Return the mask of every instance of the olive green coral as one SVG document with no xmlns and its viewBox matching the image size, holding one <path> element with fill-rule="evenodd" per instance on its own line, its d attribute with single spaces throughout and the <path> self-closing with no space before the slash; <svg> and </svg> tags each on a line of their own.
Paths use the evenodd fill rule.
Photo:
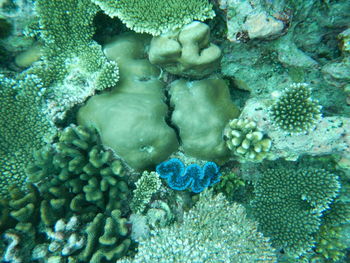
<svg viewBox="0 0 350 263">
<path fill-rule="evenodd" d="M 181 28 L 180 30 L 154 37 L 153 38 L 150 45 L 149 56 L 150 62 L 159 66 L 163 69 L 173 74 L 191 78 L 202 78 L 218 69 L 221 57 L 221 49 L 216 45 L 209 42 L 210 34 L 210 30 L 209 26 L 202 22 L 195 21 Z"/>
<path fill-rule="evenodd" d="M 259 162 L 266 158 L 269 151 L 271 147 L 271 139 L 266 136 L 257 126 L 256 122 L 245 119 L 231 119 L 228 123 L 224 131 L 224 138 L 225 138 L 227 147 L 231 150 L 232 154 L 239 157 L 244 161 L 245 160 Z"/>
<path fill-rule="evenodd" d="M 158 35 L 164 32 L 178 28 L 195 20 L 203 21 L 214 17 L 215 13 L 212 9 L 212 5 L 206 0 L 180 0 L 176 1 L 150 0 L 91 0 L 95 3 L 100 6 L 105 13 L 112 17 L 119 17 L 126 25 L 128 27 L 137 32 L 144 33 L 142 32 L 149 33 L 153 35 Z"/>
<path fill-rule="evenodd" d="M 270 116 L 275 125 L 281 129 L 288 132 L 293 133 L 307 132 L 315 126 L 316 122 L 321 116 L 321 106 L 318 105 L 318 101 L 311 99 L 311 90 L 306 83 L 294 83 L 289 88 L 285 90 L 281 97 L 271 106 L 270 111 Z"/>
<path fill-rule="evenodd" d="M 340 188 L 337 176 L 323 169 L 268 169 L 264 171 L 262 176 L 255 186 L 255 198 L 252 202 L 253 212 L 261 230 L 266 236 L 270 237 L 273 244 L 276 248 L 282 249 L 291 256 L 298 257 L 313 247 L 315 242 L 313 234 L 318 231 L 320 224 L 320 218 L 323 211 L 327 209 Z"/>
</svg>

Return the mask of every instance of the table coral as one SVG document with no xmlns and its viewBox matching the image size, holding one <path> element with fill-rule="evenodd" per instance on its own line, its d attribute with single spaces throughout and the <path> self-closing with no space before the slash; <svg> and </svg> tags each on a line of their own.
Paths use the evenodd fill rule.
<svg viewBox="0 0 350 263">
<path fill-rule="evenodd" d="M 158 35 L 161 33 L 178 28 L 195 20 L 203 21 L 214 17 L 215 13 L 212 9 L 212 5 L 206 0 L 184 0 L 174 1 L 152 0 L 109 0 L 105 1 L 99 0 L 93 0 L 93 2 L 100 6 L 105 13 L 112 17 L 119 17 L 126 25 L 128 27 L 137 32 L 144 33 L 148 33 L 154 35 Z"/>
<path fill-rule="evenodd" d="M 278 249 L 283 249 L 285 253 L 295 257 L 299 256 L 311 249 L 314 245 L 315 241 L 312 235 L 319 230 L 320 224 L 320 218 L 323 211 L 327 209 L 337 194 L 340 187 L 337 176 L 325 170 L 308 168 L 295 170 L 287 169 L 268 169 L 264 171 L 262 177 L 255 185 L 255 198 L 252 202 L 253 213 L 259 224 L 260 229 L 266 236 L 271 238 L 272 244 Z"/>
</svg>

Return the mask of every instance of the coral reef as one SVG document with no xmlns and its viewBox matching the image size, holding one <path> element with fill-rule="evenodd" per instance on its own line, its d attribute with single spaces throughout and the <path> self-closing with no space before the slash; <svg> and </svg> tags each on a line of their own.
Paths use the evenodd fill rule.
<svg viewBox="0 0 350 263">
<path fill-rule="evenodd" d="M 209 186 L 213 185 L 219 181 L 221 175 L 219 171 L 219 167 L 213 162 L 208 162 L 202 167 L 196 164 L 191 164 L 185 168 L 184 164 L 177 158 L 173 158 L 158 165 L 157 164 L 156 170 L 160 177 L 166 179 L 167 182 L 170 188 L 180 191 L 190 187 L 192 192 L 197 193 L 201 192 Z"/>
<path fill-rule="evenodd" d="M 257 162 L 261 162 L 265 158 L 269 151 L 271 147 L 271 139 L 269 138 L 259 129 L 254 121 L 250 121 L 247 119 L 231 119 L 228 123 L 224 130 L 224 134 L 227 146 L 235 156 L 239 156 L 242 161 L 247 160 Z"/>
<path fill-rule="evenodd" d="M 222 175 L 219 182 L 213 186 L 214 191 L 218 193 L 223 193 L 228 200 L 232 198 L 234 193 L 241 187 L 245 186 L 245 184 L 244 180 L 239 177 L 239 176 L 232 172 L 222 172 Z"/>
<path fill-rule="evenodd" d="M 209 43 L 209 38 L 210 30 L 208 25 L 195 21 L 183 27 L 179 31 L 171 32 L 152 38 L 149 51 L 149 59 L 151 63 L 159 66 L 166 71 L 176 75 L 193 78 L 202 78 L 212 73 L 218 69 L 221 57 L 221 51 L 219 47 L 213 43 Z"/>
<path fill-rule="evenodd" d="M 259 223 L 259 229 L 263 232 L 265 236 L 270 237 L 274 247 L 281 249 L 287 254 L 297 257 L 311 249 L 315 243 L 313 236 L 319 229 L 320 225 L 320 218 L 323 211 L 329 208 L 329 205 L 337 194 L 340 187 L 337 176 L 323 169 L 309 169 L 268 169 L 264 171 L 262 177 L 255 185 L 255 197 L 252 203 L 253 212 L 255 217 Z"/>
<path fill-rule="evenodd" d="M 245 217 L 245 208 L 237 203 L 229 204 L 222 195 L 213 196 L 210 191 L 206 191 L 201 194 L 196 206 L 186 213 L 182 224 L 175 224 L 163 229 L 156 230 L 154 235 L 149 239 L 140 241 L 138 252 L 134 259 L 120 259 L 117 263 L 158 262 L 162 262 L 166 263 L 175 262 L 183 262 L 187 263 L 196 262 L 253 262 L 257 261 L 266 262 L 275 262 L 276 260 L 274 252 L 267 239 L 260 233 L 256 231 L 256 224 Z"/>
<path fill-rule="evenodd" d="M 270 116 L 273 121 L 273 123 L 283 130 L 292 133 L 299 133 L 306 132 L 314 128 L 317 121 L 321 116 L 321 106 L 318 105 L 318 101 L 311 99 L 311 90 L 306 83 L 295 83 L 290 86 L 290 88 L 286 89 L 284 92 L 270 108 Z"/>
<path fill-rule="evenodd" d="M 214 17 L 215 13 L 212 9 L 212 5 L 206 0 L 189 0 L 171 1 L 165 2 L 161 0 L 122 0 L 116 1 L 110 0 L 106 1 L 96 0 L 91 0 L 95 3 L 100 6 L 102 10 L 112 17 L 119 17 L 126 25 L 128 27 L 137 32 L 144 33 L 148 33 L 154 35 L 158 35 L 167 31 L 176 29 L 195 20 L 203 21 Z"/>
<path fill-rule="evenodd" d="M 104 47 L 104 51 L 108 59 L 116 61 L 120 64 L 120 79 L 118 87 L 111 91 L 93 97 L 78 111 L 78 123 L 88 126 L 92 126 L 99 131 L 103 144 L 111 149 L 122 158 L 133 168 L 139 170 L 143 170 L 164 160 L 174 151 L 178 148 L 178 142 L 174 130 L 169 127 L 165 121 L 168 109 L 166 104 L 163 101 L 165 98 L 162 91 L 164 84 L 159 78 L 160 71 L 145 59 L 145 46 L 149 43 L 149 39 L 145 36 L 134 34 L 125 34 L 119 36 Z"/>
<path fill-rule="evenodd" d="M 205 79 L 197 81 L 187 81 L 182 78 L 171 83 L 169 92 L 170 96 L 170 102 L 174 109 L 172 116 L 172 121 L 178 128 L 184 152 L 189 155 L 201 159 L 215 161 L 219 161 L 229 156 L 229 150 L 226 146 L 222 134 L 224 127 L 230 119 L 238 117 L 239 111 L 237 107 L 231 101 L 228 87 L 223 79 L 214 78 L 212 79 Z"/>
<path fill-rule="evenodd" d="M 157 192 L 160 188 L 161 184 L 161 181 L 158 174 L 155 172 L 150 172 L 144 171 L 141 176 L 139 180 L 135 183 L 136 187 L 136 188 L 133 192 L 133 200 L 132 198 L 131 208 L 134 213 L 142 213 L 146 206 L 150 201 L 153 194 Z"/>
</svg>

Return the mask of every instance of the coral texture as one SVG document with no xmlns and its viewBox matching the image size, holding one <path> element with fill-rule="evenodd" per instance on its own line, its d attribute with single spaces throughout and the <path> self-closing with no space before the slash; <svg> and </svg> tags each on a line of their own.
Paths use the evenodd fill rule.
<svg viewBox="0 0 350 263">
<path fill-rule="evenodd" d="M 158 35 L 161 33 L 178 28 L 195 20 L 203 21 L 214 17 L 215 13 L 212 9 L 212 5 L 206 0 L 184 0 L 174 1 L 152 0 L 91 0 L 95 3 L 100 6 L 105 13 L 112 17 L 118 16 L 126 25 L 126 26 L 137 32 L 144 33 L 149 33 L 153 35 Z"/>
<path fill-rule="evenodd" d="M 255 217 L 259 223 L 260 230 L 268 237 L 270 237 L 273 245 L 279 249 L 283 249 L 285 253 L 296 257 L 301 255 L 312 248 L 315 242 L 313 236 L 314 233 L 318 231 L 320 224 L 320 217 L 323 211 L 327 209 L 340 188 L 337 176 L 325 170 L 308 168 L 295 170 L 287 169 L 269 169 L 264 172 L 262 178 L 256 183 L 255 190 L 255 198 L 252 203 L 253 210 Z"/>
<path fill-rule="evenodd" d="M 164 84 L 159 78 L 160 73 L 158 69 L 145 59 L 145 47 L 149 43 L 149 39 L 145 36 L 134 34 L 123 34 L 114 39 L 104 47 L 104 52 L 109 59 L 117 61 L 120 65 L 120 79 L 118 87 L 109 92 L 102 93 L 91 98 L 78 112 L 78 123 L 96 128 L 101 135 L 102 143 L 111 149 L 122 158 L 133 168 L 139 170 L 143 170 L 163 161 L 174 151 L 178 148 L 178 142 L 174 130 L 169 127 L 165 121 L 168 108 L 164 102 L 165 98 L 162 91 Z"/>
<path fill-rule="evenodd" d="M 214 72 L 218 68 L 221 57 L 221 49 L 216 45 L 209 42 L 210 34 L 210 30 L 209 26 L 203 23 L 197 21 L 189 24 L 183 27 L 179 31 L 171 32 L 155 37 L 153 37 L 150 45 L 149 56 L 150 62 L 159 66 L 163 69 L 173 74 L 193 78 L 201 78 Z"/>
<path fill-rule="evenodd" d="M 260 233 L 256 231 L 256 224 L 245 217 L 246 216 L 244 207 L 236 203 L 230 204 L 225 199 L 223 195 L 213 196 L 210 191 L 205 191 L 200 196 L 200 198 L 195 207 L 185 214 L 182 224 L 175 224 L 169 227 L 156 230 L 153 236 L 149 239 L 140 242 L 139 249 L 134 259 L 122 259 L 116 262 L 121 263 L 161 262 L 165 263 L 182 262 L 186 263 L 201 262 L 211 263 L 218 262 L 236 263 L 241 262 L 276 262 L 274 250 L 270 245 L 269 241 Z"/>
<path fill-rule="evenodd" d="M 157 165 L 156 170 L 160 177 L 166 179 L 169 187 L 175 190 L 184 190 L 187 188 L 191 188 L 191 191 L 197 193 L 201 192 L 209 186 L 213 185 L 219 181 L 221 175 L 219 171 L 219 167 L 213 162 L 208 162 L 202 167 L 196 164 L 191 164 L 185 168 L 184 164 L 177 158 L 174 158 Z"/>
<path fill-rule="evenodd" d="M 258 128 L 256 123 L 247 119 L 231 119 L 228 123 L 224 130 L 224 134 L 226 141 L 227 146 L 231 151 L 235 155 L 239 157 L 242 161 L 249 160 L 247 161 L 261 162 L 265 158 L 271 148 L 271 139 L 269 138 Z"/>
<path fill-rule="evenodd" d="M 306 132 L 315 127 L 316 122 L 321 116 L 321 106 L 319 106 L 317 101 L 311 99 L 311 90 L 306 83 L 296 83 L 291 85 L 291 87 L 285 90 L 281 97 L 271 106 L 270 110 L 270 114 L 271 118 L 276 125 L 283 130 L 292 133 L 297 133 Z"/>
</svg>

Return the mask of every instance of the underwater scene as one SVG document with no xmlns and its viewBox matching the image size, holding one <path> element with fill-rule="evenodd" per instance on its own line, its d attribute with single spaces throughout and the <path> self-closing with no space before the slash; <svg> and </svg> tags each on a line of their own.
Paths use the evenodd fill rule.
<svg viewBox="0 0 350 263">
<path fill-rule="evenodd" d="M 22 263 L 350 263 L 350 0 L 0 0 L 0 262 Z"/>
</svg>

